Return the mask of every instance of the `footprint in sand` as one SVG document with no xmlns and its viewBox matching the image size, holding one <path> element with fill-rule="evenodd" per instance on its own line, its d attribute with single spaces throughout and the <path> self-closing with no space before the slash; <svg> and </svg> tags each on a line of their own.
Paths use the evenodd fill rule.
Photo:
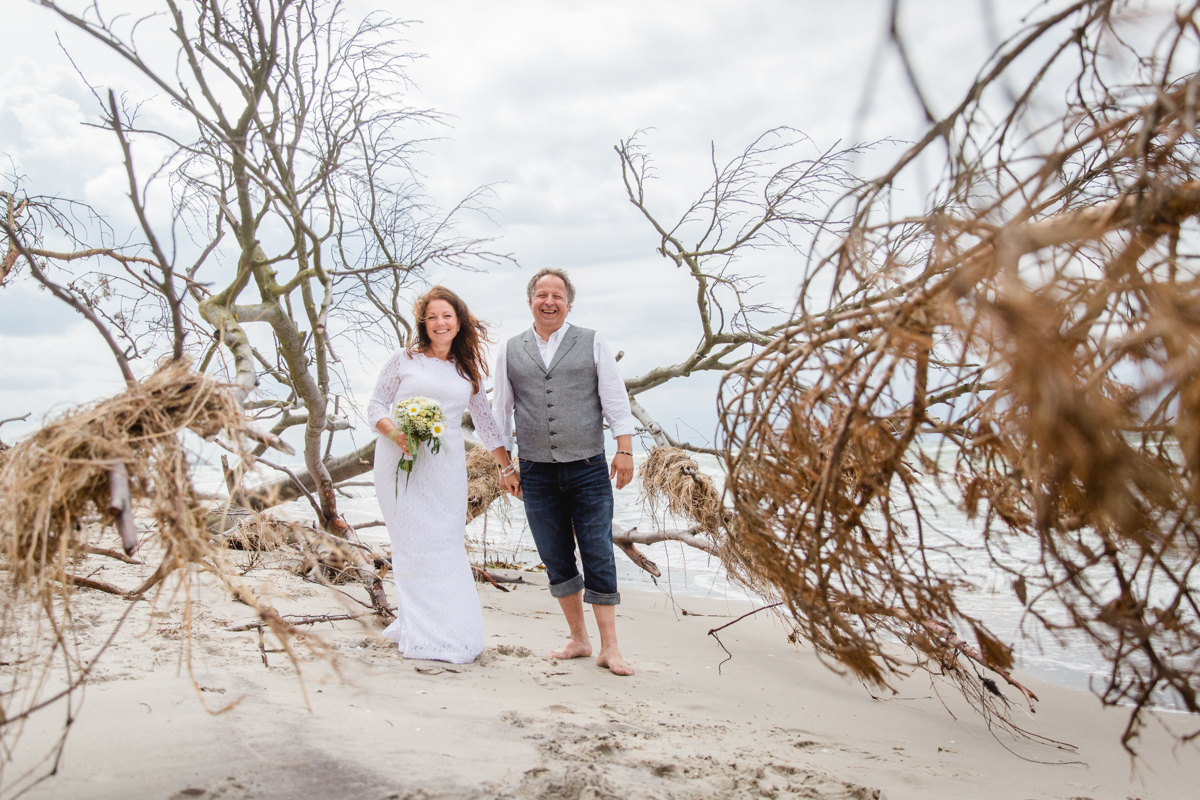
<svg viewBox="0 0 1200 800">
<path fill-rule="evenodd" d="M 528 658 L 534 655 L 533 651 L 526 647 L 517 645 L 505 645 L 500 645 L 495 648 L 496 652 L 501 655 L 519 658 Z"/>
</svg>

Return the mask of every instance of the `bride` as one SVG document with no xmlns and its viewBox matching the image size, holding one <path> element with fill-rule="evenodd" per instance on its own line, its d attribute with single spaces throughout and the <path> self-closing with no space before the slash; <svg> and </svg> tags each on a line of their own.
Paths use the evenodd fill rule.
<svg viewBox="0 0 1200 800">
<path fill-rule="evenodd" d="M 392 354 L 379 376 L 368 410 L 368 420 L 379 433 L 374 462 L 374 484 L 391 542 L 393 573 L 398 592 L 396 621 L 382 633 L 397 644 L 404 657 L 462 663 L 472 662 L 483 650 L 484 640 L 481 610 L 465 548 L 467 485 L 464 447 L 458 421 L 468 408 L 477 433 L 508 475 L 512 470 L 482 385 L 487 367 L 482 353 L 487 327 L 473 317 L 456 293 L 436 285 L 414 305 L 416 344 Z M 411 454 L 408 436 L 395 425 L 392 414 L 398 400 L 425 396 L 439 403 L 448 422 L 438 454 L 421 445 L 412 473 L 397 476 L 398 460 Z"/>
</svg>

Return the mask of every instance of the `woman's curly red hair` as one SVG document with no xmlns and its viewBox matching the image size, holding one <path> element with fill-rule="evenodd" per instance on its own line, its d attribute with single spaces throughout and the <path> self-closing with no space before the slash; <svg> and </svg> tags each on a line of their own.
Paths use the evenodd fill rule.
<svg viewBox="0 0 1200 800">
<path fill-rule="evenodd" d="M 473 393 L 481 390 L 483 380 L 489 373 L 483 351 L 485 342 L 490 342 L 486 323 L 473 316 L 462 299 L 447 287 L 436 285 L 414 302 L 413 311 L 415 326 L 415 342 L 411 349 L 428 354 L 432 345 L 425 324 L 427 307 L 431 301 L 441 299 L 453 307 L 458 319 L 459 329 L 451 344 L 450 357 L 462 377 L 471 382 Z"/>
</svg>

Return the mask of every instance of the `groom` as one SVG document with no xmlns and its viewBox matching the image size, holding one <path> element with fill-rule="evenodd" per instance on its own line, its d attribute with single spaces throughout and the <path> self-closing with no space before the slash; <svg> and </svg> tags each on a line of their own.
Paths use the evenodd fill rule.
<svg viewBox="0 0 1200 800">
<path fill-rule="evenodd" d="M 602 643 L 596 662 L 619 676 L 634 674 L 619 651 L 615 627 L 615 607 L 619 602 L 612 537 L 613 495 L 611 478 L 621 490 L 633 477 L 632 438 L 635 426 L 626 389 L 611 351 L 595 331 L 565 322 L 576 293 L 565 271 L 545 268 L 534 275 L 526 288 L 534 327 L 509 340 L 497 355 L 493 406 L 509 453 L 514 409 L 520 470 L 502 476 L 504 490 L 524 499 L 525 511 L 539 554 L 547 568 L 551 594 L 558 599 L 570 629 L 570 641 L 549 656 L 562 659 L 591 656 L 592 648 L 584 620 L 584 602 L 591 603 Z M 604 420 L 618 443 L 610 471 L 604 455 Z M 582 559 L 582 577 L 575 561 L 576 542 Z"/>
</svg>

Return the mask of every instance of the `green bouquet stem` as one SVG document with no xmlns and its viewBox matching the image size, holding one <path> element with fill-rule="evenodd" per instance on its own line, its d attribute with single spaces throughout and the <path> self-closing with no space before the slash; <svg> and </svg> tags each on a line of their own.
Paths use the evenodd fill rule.
<svg viewBox="0 0 1200 800">
<path fill-rule="evenodd" d="M 410 456 L 406 457 L 402 455 L 397 465 L 396 482 L 398 488 L 400 471 L 406 472 L 406 489 L 416 463 L 421 444 L 428 443 L 431 454 L 439 453 L 441 443 L 440 438 L 433 437 L 429 438 L 422 438 L 413 432 L 405 431 L 408 437 L 410 448 Z"/>
</svg>

